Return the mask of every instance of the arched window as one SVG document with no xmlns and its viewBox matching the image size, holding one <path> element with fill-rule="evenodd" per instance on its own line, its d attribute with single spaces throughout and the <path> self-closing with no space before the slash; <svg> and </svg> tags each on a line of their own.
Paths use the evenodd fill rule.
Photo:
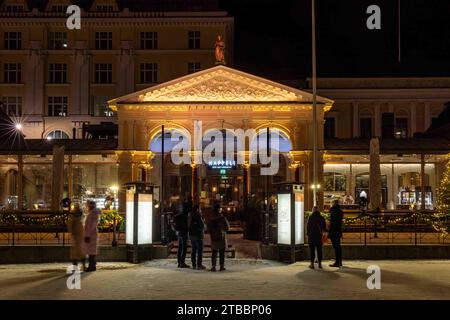
<svg viewBox="0 0 450 320">
<path fill-rule="evenodd" d="M 69 135 L 64 132 L 65 131 L 59 130 L 54 130 L 49 133 L 46 138 L 49 140 L 56 139 L 69 139 Z"/>
<path fill-rule="evenodd" d="M 183 140 L 188 139 L 183 132 L 177 129 L 165 129 L 164 132 L 164 153 L 171 152 L 173 148 Z M 157 152 L 162 152 L 162 137 L 161 132 L 158 132 L 153 138 L 150 142 L 150 151 Z"/>
<path fill-rule="evenodd" d="M 270 148 L 277 151 L 282 152 L 288 152 L 292 150 L 292 144 L 290 139 L 284 132 L 275 128 L 270 130 Z M 258 145 L 261 150 L 267 150 L 267 133 L 265 129 L 261 129 L 253 140 L 250 144 L 250 150 L 258 150 Z"/>
</svg>

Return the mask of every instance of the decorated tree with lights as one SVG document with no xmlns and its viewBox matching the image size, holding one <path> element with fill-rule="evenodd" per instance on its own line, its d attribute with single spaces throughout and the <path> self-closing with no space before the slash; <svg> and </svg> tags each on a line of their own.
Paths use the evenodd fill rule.
<svg viewBox="0 0 450 320">
<path fill-rule="evenodd" d="M 446 214 L 450 213 L 450 161 L 448 161 L 445 167 L 442 178 L 440 182 L 439 187 L 437 191 L 436 208 L 438 212 L 442 214 Z"/>
</svg>

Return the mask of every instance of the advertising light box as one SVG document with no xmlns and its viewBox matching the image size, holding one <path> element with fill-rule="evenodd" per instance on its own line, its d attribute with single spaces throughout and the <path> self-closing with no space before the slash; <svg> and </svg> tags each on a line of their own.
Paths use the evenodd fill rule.
<svg viewBox="0 0 450 320">
<path fill-rule="evenodd" d="M 278 240 L 278 244 L 285 245 L 297 245 L 304 244 L 304 198 L 303 187 L 299 185 L 288 185 L 277 193 L 277 220 Z"/>
<path fill-rule="evenodd" d="M 153 194 L 138 194 L 137 201 L 137 207 L 135 204 L 135 194 L 132 192 L 127 192 L 126 197 L 126 244 L 134 245 L 134 226 L 135 208 L 137 208 L 137 245 L 152 244 L 153 230 Z"/>
<path fill-rule="evenodd" d="M 279 194 L 277 203 L 278 215 L 278 243 L 282 244 L 291 245 L 291 194 Z"/>
</svg>

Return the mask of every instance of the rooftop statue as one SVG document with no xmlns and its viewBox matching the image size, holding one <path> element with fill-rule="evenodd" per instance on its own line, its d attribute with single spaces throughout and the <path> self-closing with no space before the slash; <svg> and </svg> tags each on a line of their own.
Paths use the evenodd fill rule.
<svg viewBox="0 0 450 320">
<path fill-rule="evenodd" d="M 216 64 L 225 64 L 225 60 L 224 53 L 225 43 L 222 36 L 220 35 L 218 35 L 215 44 L 215 54 Z"/>
</svg>

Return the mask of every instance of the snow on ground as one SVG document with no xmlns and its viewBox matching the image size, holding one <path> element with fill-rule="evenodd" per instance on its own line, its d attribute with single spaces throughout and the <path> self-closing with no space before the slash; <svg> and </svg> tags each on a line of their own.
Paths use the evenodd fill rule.
<svg viewBox="0 0 450 320">
<path fill-rule="evenodd" d="M 198 271 L 190 269 L 177 269 L 175 260 L 168 259 L 151 261 L 137 265 L 125 263 L 99 263 L 97 272 L 81 274 L 81 290 L 68 290 L 66 284 L 66 264 L 0 265 L 0 299 L 450 299 L 450 260 L 378 261 L 347 261 L 342 269 L 330 268 L 326 262 L 323 270 L 310 270 L 306 261 L 288 265 L 271 261 L 236 259 L 227 261 L 227 271 L 221 272 Z M 369 275 L 366 271 L 369 265 L 378 265 L 381 269 L 381 290 L 368 290 L 366 284 Z M 210 266 L 209 261 L 205 261 L 205 265 Z"/>
</svg>

